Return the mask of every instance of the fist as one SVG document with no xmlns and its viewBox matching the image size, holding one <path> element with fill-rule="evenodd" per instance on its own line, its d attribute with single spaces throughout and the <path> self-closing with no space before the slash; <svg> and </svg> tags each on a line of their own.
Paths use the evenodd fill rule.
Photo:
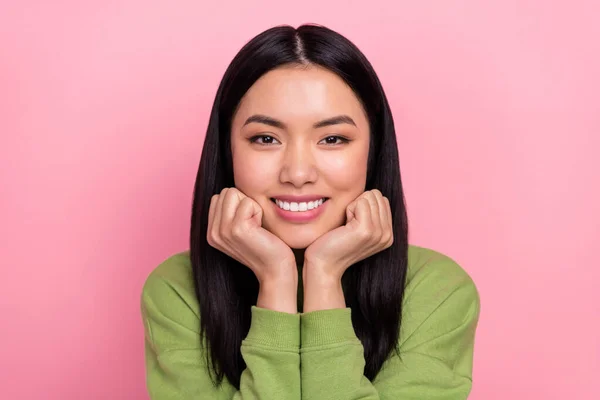
<svg viewBox="0 0 600 400">
<path fill-rule="evenodd" d="M 323 274 L 335 280 L 340 279 L 347 268 L 355 263 L 390 247 L 394 242 L 392 214 L 389 201 L 378 189 L 365 192 L 346 207 L 346 224 L 322 235 L 305 250 L 305 267 L 311 273 Z"/>
<path fill-rule="evenodd" d="M 293 251 L 279 238 L 262 227 L 263 210 L 258 203 L 235 188 L 224 188 L 220 194 L 211 196 L 207 234 L 207 240 L 210 245 L 240 262 L 252 270 L 261 284 L 266 280 L 284 278 L 297 272 Z"/>
</svg>

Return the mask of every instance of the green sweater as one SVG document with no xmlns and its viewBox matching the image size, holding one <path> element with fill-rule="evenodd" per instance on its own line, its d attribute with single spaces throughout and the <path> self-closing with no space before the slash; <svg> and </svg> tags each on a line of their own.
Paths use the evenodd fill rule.
<svg viewBox="0 0 600 400">
<path fill-rule="evenodd" d="M 362 345 L 353 329 L 350 308 L 314 311 L 306 313 L 290 314 L 252 306 L 251 327 L 241 346 L 241 352 L 247 366 L 242 375 L 239 391 L 225 379 L 219 389 L 213 386 L 205 360 L 205 349 L 199 345 L 199 306 L 195 295 L 189 251 L 176 254 L 164 261 L 150 273 L 143 288 L 141 308 L 145 332 L 146 385 L 151 399 L 241 400 L 256 399 L 281 400 L 371 400 L 380 399 L 409 400 L 466 399 L 471 389 L 474 340 L 480 305 L 477 289 L 468 274 L 450 258 L 432 250 L 411 245 L 408 254 L 409 263 L 398 347 L 402 358 L 395 353 L 391 354 L 374 380 L 370 381 L 363 375 L 365 362 Z"/>
</svg>

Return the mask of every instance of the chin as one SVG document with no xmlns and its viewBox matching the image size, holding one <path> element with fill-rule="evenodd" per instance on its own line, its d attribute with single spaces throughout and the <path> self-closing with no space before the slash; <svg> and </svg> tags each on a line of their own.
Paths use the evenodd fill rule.
<svg viewBox="0 0 600 400">
<path fill-rule="evenodd" d="M 291 234 L 285 235 L 286 234 L 279 236 L 278 234 L 277 236 L 292 249 L 305 249 L 319 237 L 316 235 L 305 235 Z"/>
<path fill-rule="evenodd" d="M 317 232 L 313 229 L 306 229 L 298 228 L 296 229 L 277 229 L 269 230 L 276 236 L 282 240 L 287 245 L 292 249 L 305 249 L 319 237 L 322 233 Z"/>
</svg>

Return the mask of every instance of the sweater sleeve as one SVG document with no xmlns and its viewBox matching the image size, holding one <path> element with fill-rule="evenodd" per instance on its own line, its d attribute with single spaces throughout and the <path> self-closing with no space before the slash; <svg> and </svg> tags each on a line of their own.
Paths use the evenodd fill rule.
<svg viewBox="0 0 600 400">
<path fill-rule="evenodd" d="M 299 343 L 299 314 L 289 314 L 252 306 L 251 327 L 241 346 L 241 353 L 247 365 L 241 376 L 240 391 L 236 389 L 226 378 L 218 388 L 213 385 L 206 360 L 206 348 L 200 342 L 199 329 L 200 323 L 197 308 L 193 304 L 193 298 L 188 290 L 183 290 L 175 283 L 151 274 L 144 285 L 141 303 L 141 310 L 145 333 L 146 387 L 152 400 L 190 400 L 194 399 L 221 400 L 275 399 L 290 400 L 300 400 Z"/>
<path fill-rule="evenodd" d="M 352 324 L 350 308 L 315 311 L 301 315 L 301 359 L 302 399 L 365 400 L 385 399 L 390 400 L 453 400 L 466 399 L 471 390 L 473 353 L 475 332 L 479 314 L 479 298 L 477 290 L 468 275 L 451 276 L 444 280 L 434 278 L 440 271 L 422 279 L 417 279 L 416 287 L 405 292 L 405 308 L 398 348 L 400 356 L 392 352 L 372 382 L 364 376 L 365 359 L 363 345 L 356 336 Z"/>
</svg>

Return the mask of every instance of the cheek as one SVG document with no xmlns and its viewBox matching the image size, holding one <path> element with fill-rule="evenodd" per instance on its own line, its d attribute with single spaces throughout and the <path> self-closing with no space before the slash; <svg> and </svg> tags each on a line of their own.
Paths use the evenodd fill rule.
<svg viewBox="0 0 600 400">
<path fill-rule="evenodd" d="M 233 169 L 235 186 L 242 192 L 251 197 L 255 194 L 260 194 L 266 189 L 276 173 L 275 163 L 269 161 L 268 157 L 253 156 L 250 154 L 239 153 L 233 155 Z"/>
<path fill-rule="evenodd" d="M 328 184 L 333 188 L 342 191 L 346 191 L 354 193 L 360 190 L 361 194 L 366 182 L 366 169 L 367 157 L 360 152 L 332 152 L 327 157 L 323 157 L 321 170 L 322 174 L 326 176 Z"/>
</svg>

